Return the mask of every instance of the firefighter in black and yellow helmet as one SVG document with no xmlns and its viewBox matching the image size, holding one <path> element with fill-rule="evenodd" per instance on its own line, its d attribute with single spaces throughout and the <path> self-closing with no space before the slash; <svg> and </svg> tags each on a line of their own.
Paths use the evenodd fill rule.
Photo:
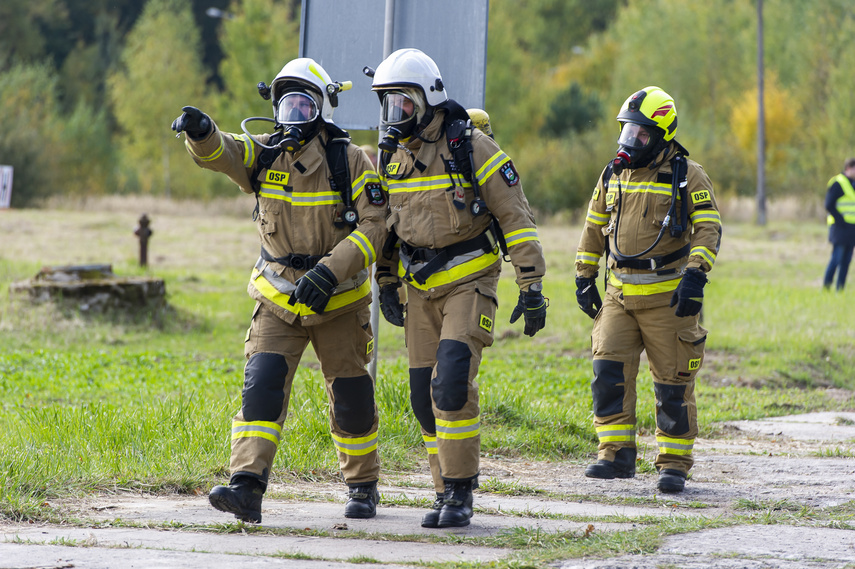
<svg viewBox="0 0 855 569">
<path fill-rule="evenodd" d="M 694 389 L 696 376 L 702 364 L 707 331 L 698 324 L 707 272 L 713 268 L 721 240 L 721 221 L 710 180 L 700 164 L 686 158 L 689 152 L 676 140 L 677 114 L 674 99 L 659 87 L 649 86 L 628 97 L 616 117 L 621 127 L 616 157 L 606 166 L 593 192 L 576 257 L 577 300 L 581 309 L 595 320 L 592 333 L 594 426 L 599 440 L 598 462 L 587 467 L 585 476 L 602 479 L 627 478 L 635 476 L 636 448 L 636 382 L 641 352 L 645 350 L 654 382 L 658 454 L 654 464 L 659 472 L 658 489 L 663 492 L 681 492 L 693 463 L 693 444 L 698 432 Z M 596 280 L 602 257 L 606 265 L 605 297 L 601 299 Z"/>
</svg>

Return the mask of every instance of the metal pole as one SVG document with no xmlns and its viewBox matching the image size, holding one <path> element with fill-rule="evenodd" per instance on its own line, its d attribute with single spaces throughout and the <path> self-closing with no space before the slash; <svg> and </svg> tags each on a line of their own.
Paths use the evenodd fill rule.
<svg viewBox="0 0 855 569">
<path fill-rule="evenodd" d="M 763 5 L 763 0 L 757 0 L 758 34 L 757 57 L 758 89 L 758 112 L 757 127 L 758 131 L 757 154 L 758 159 L 757 182 L 757 225 L 765 226 L 767 220 L 766 209 L 765 166 L 765 152 L 766 148 L 765 133 L 764 73 Z"/>
<path fill-rule="evenodd" d="M 372 295 L 371 314 L 370 318 L 372 330 L 374 335 L 374 348 L 371 360 L 369 364 L 369 372 L 372 378 L 376 380 L 377 374 L 377 362 L 379 350 L 379 341 L 380 315 L 379 286 L 375 279 L 372 279 Z M 393 45 L 395 0 L 386 0 L 385 5 L 384 39 L 383 52 L 383 58 L 384 60 L 392 53 Z M 378 142 L 383 134 L 378 130 Z"/>
</svg>

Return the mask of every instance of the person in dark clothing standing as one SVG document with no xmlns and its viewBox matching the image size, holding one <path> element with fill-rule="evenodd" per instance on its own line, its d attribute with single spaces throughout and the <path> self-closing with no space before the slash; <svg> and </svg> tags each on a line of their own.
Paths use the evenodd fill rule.
<svg viewBox="0 0 855 569">
<path fill-rule="evenodd" d="M 846 159 L 842 173 L 837 175 L 828 182 L 825 207 L 829 214 L 827 219 L 829 227 L 829 240 L 832 245 L 832 254 L 824 278 L 824 288 L 830 289 L 836 271 L 837 275 L 836 290 L 840 291 L 844 288 L 849 266 L 855 249 L 855 189 L 853 189 L 853 180 L 855 180 L 855 157 Z"/>
</svg>

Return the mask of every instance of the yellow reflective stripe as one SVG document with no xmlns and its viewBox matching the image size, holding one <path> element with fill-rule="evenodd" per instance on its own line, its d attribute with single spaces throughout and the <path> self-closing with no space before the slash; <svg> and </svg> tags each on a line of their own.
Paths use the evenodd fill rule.
<svg viewBox="0 0 855 569">
<path fill-rule="evenodd" d="M 376 172 L 367 170 L 358 178 L 353 182 L 351 196 L 354 201 L 362 192 L 366 184 L 371 183 L 379 183 L 380 179 Z"/>
<path fill-rule="evenodd" d="M 437 440 L 436 436 L 423 435 L 422 436 L 426 448 L 429 455 L 434 454 L 438 454 Z"/>
<path fill-rule="evenodd" d="M 482 270 L 497 262 L 500 258 L 497 250 L 496 252 L 485 253 L 473 259 L 460 264 L 444 271 L 439 271 L 430 276 L 423 286 L 414 280 L 406 281 L 412 286 L 422 290 L 426 290 L 454 282 L 464 277 Z M 406 270 L 402 263 L 399 263 L 398 270 L 398 276 L 402 278 L 406 277 Z"/>
<path fill-rule="evenodd" d="M 365 257 L 366 261 L 364 267 L 368 267 L 376 261 L 376 253 L 374 248 L 369 239 L 364 234 L 359 231 L 354 230 L 346 239 L 347 239 L 354 243 L 361 250 Z"/>
<path fill-rule="evenodd" d="M 302 303 L 297 302 L 292 305 L 288 303 L 291 295 L 279 292 L 258 270 L 254 269 L 251 276 L 250 283 L 256 289 L 266 298 L 285 310 L 298 315 L 311 315 L 316 313 Z M 369 278 L 357 288 L 331 297 L 324 311 L 329 312 L 360 300 L 371 292 L 371 283 Z"/>
<path fill-rule="evenodd" d="M 378 435 L 376 432 L 366 437 L 341 437 L 331 433 L 332 438 L 336 447 L 341 453 L 354 456 L 361 456 L 377 450 L 378 446 Z"/>
<path fill-rule="evenodd" d="M 292 204 L 295 206 L 307 206 L 330 205 L 341 203 L 341 198 L 339 192 L 329 191 L 324 191 L 320 192 L 292 192 Z"/>
<path fill-rule="evenodd" d="M 264 183 L 260 183 L 260 187 L 259 196 L 274 199 L 285 201 L 291 204 L 292 199 L 290 190 L 285 190 L 283 186 Z"/>
<path fill-rule="evenodd" d="M 696 210 L 689 216 L 692 223 L 694 224 L 702 222 L 711 222 L 721 225 L 721 218 L 720 213 L 714 210 Z"/>
<path fill-rule="evenodd" d="M 506 244 L 509 247 L 528 241 L 539 241 L 536 228 L 526 228 L 505 234 Z"/>
<path fill-rule="evenodd" d="M 249 137 L 245 134 L 237 135 L 239 134 L 230 133 L 233 139 L 242 143 L 244 147 L 244 158 L 243 165 L 247 168 L 251 167 L 254 160 L 254 147 Z"/>
<path fill-rule="evenodd" d="M 652 182 L 639 182 L 625 183 L 621 188 L 622 193 L 650 193 L 671 196 L 672 192 L 672 188 L 670 183 Z M 609 190 L 617 190 L 618 186 L 618 181 L 610 181 L 609 186 Z"/>
<path fill-rule="evenodd" d="M 613 273 L 609 273 L 609 283 L 617 288 L 622 289 L 624 295 L 637 296 L 644 296 L 658 294 L 675 290 L 679 284 L 680 278 L 670 280 L 658 283 L 644 284 L 637 284 L 623 283 L 615 277 Z"/>
<path fill-rule="evenodd" d="M 660 454 L 685 455 L 691 455 L 695 439 L 681 439 L 657 436 L 656 438 Z"/>
<path fill-rule="evenodd" d="M 185 145 L 191 154 L 197 158 L 201 161 L 206 162 L 215 160 L 223 154 L 224 150 L 224 146 L 223 142 L 222 133 L 218 131 L 219 141 L 219 145 L 217 149 L 211 154 L 207 156 L 200 156 L 195 153 L 190 146 L 189 142 L 185 137 Z"/>
<path fill-rule="evenodd" d="M 446 189 L 449 185 L 449 175 L 445 175 L 422 177 L 415 177 L 399 180 L 385 179 L 390 194 L 426 191 L 437 189 Z"/>
<path fill-rule="evenodd" d="M 476 173 L 476 178 L 478 181 L 479 185 L 482 184 L 504 164 L 511 159 L 503 152 L 499 151 L 486 161 Z"/>
<path fill-rule="evenodd" d="M 480 434 L 480 416 L 473 417 L 475 418 L 456 421 L 448 421 L 439 419 L 435 419 L 436 427 L 436 435 L 438 439 L 451 440 L 459 440 L 473 438 Z"/>
<path fill-rule="evenodd" d="M 589 252 L 583 252 L 581 251 L 576 253 L 576 262 L 580 262 L 591 265 L 598 266 L 602 255 L 600 254 Z"/>
<path fill-rule="evenodd" d="M 598 226 L 602 226 L 609 222 L 610 217 L 610 213 L 600 213 L 595 211 L 591 209 L 588 209 L 587 216 L 586 218 L 588 222 Z"/>
<path fill-rule="evenodd" d="M 635 440 L 636 433 L 634 425 L 630 424 L 628 425 L 608 425 L 596 427 L 597 436 L 600 442 L 631 442 Z"/>
<path fill-rule="evenodd" d="M 278 445 L 281 435 L 282 427 L 278 424 L 273 422 L 261 421 L 248 422 L 232 421 L 231 439 L 249 438 L 253 437 L 266 439 Z"/>
<path fill-rule="evenodd" d="M 705 247 L 701 246 L 697 246 L 692 248 L 690 252 L 690 256 L 699 256 L 703 258 L 712 266 L 714 263 L 716 258 L 716 254 L 712 251 Z"/>
</svg>

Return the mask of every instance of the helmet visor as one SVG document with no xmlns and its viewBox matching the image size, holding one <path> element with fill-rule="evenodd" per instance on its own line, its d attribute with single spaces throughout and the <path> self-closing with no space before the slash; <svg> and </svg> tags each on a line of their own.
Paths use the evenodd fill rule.
<svg viewBox="0 0 855 569">
<path fill-rule="evenodd" d="M 319 110 L 315 101 L 312 97 L 304 93 L 298 92 L 291 92 L 285 94 L 278 102 L 276 110 L 276 119 L 277 123 L 285 125 L 298 125 L 308 123 L 313 121 L 319 116 Z"/>
<path fill-rule="evenodd" d="M 396 125 L 404 123 L 412 118 L 417 113 L 417 106 L 411 97 L 399 91 L 390 91 L 385 94 L 383 98 L 381 121 L 387 125 Z"/>
<path fill-rule="evenodd" d="M 654 137 L 651 133 L 645 126 L 628 122 L 623 124 L 620 136 L 618 140 L 619 145 L 626 148 L 637 149 L 643 149 L 650 145 Z"/>
</svg>

